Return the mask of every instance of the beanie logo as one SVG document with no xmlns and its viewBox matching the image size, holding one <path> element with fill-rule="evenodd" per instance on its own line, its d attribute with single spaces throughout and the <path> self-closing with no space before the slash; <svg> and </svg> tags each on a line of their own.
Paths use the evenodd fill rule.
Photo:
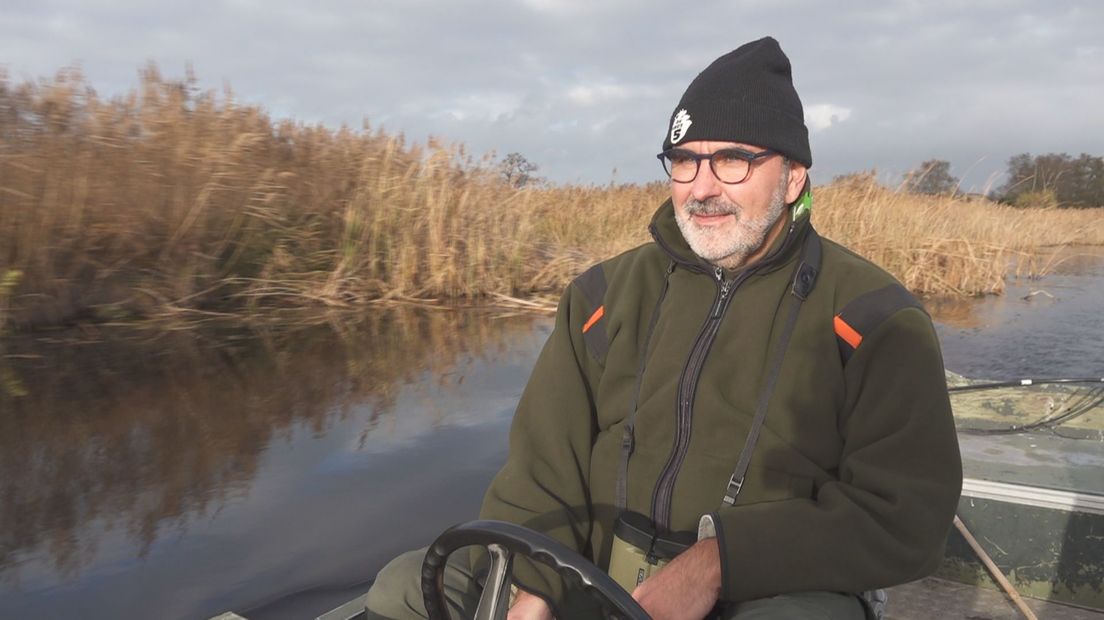
<svg viewBox="0 0 1104 620">
<path fill-rule="evenodd" d="M 689 113 L 685 109 L 681 109 L 676 114 L 672 121 L 670 137 L 672 144 L 678 143 L 682 139 L 683 139 L 692 123 Z"/>
</svg>

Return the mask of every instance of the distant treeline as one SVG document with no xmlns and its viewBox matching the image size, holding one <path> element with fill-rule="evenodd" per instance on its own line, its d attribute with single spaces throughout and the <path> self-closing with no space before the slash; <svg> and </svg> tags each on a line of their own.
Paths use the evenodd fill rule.
<svg viewBox="0 0 1104 620">
<path fill-rule="evenodd" d="M 1080 208 L 1104 206 L 1104 157 L 1083 153 L 1077 157 L 1064 153 L 1051 153 L 1036 155 L 1022 153 L 1009 158 L 1007 166 L 1007 182 L 987 195 L 989 199 L 1021 207 L 1040 207 L 1044 208 L 1065 207 Z M 959 179 L 950 174 L 950 162 L 933 158 L 906 174 L 904 188 L 913 193 L 932 195 L 950 195 L 958 192 Z"/>
</svg>

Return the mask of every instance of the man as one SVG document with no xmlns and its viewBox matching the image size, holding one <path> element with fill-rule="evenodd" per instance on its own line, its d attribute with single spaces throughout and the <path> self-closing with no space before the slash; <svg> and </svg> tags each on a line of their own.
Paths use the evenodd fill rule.
<svg viewBox="0 0 1104 620">
<path fill-rule="evenodd" d="M 800 101 L 792 85 L 790 63 L 774 39 L 763 38 L 723 55 L 696 77 L 674 110 L 660 157 L 671 179 L 671 198 L 656 213 L 649 228 L 655 240 L 591 268 L 567 288 L 553 330 L 526 387 L 511 429 L 509 458 L 486 492 L 481 517 L 521 523 L 552 536 L 608 569 L 615 531 L 633 518 L 647 531 L 644 541 L 691 539 L 687 548 L 632 589 L 633 596 L 655 618 L 702 618 L 716 609 L 724 618 L 863 618 L 866 613 L 858 593 L 920 578 L 936 568 L 952 520 L 961 484 L 961 467 L 936 336 L 926 312 L 890 275 L 835 243 L 820 239 L 810 225 L 807 169 L 813 164 Z M 572 596 L 540 565 L 518 560 L 513 576 L 520 589 L 510 618 L 581 618 Z"/>
</svg>

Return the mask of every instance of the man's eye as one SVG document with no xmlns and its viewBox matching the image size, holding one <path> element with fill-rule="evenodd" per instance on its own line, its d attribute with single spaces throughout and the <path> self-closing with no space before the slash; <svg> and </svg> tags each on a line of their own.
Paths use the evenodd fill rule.
<svg viewBox="0 0 1104 620">
<path fill-rule="evenodd" d="M 679 166 L 686 165 L 696 162 L 695 159 L 684 154 L 675 153 L 668 156 L 671 163 L 673 165 Z"/>
<path fill-rule="evenodd" d="M 729 165 L 742 163 L 746 161 L 746 159 L 740 156 L 738 153 L 729 151 L 720 151 L 715 153 L 712 158 L 716 165 Z"/>
</svg>

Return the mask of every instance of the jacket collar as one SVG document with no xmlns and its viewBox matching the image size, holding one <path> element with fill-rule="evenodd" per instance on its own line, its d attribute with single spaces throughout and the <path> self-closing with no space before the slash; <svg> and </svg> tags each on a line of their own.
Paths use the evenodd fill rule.
<svg viewBox="0 0 1104 620">
<path fill-rule="evenodd" d="M 714 266 L 696 255 L 690 248 L 677 225 L 672 199 L 668 198 L 656 211 L 649 225 L 649 231 L 659 247 L 678 265 L 696 271 L 712 273 Z M 734 271 L 734 273 L 750 268 L 763 272 L 769 272 L 781 267 L 792 260 L 800 250 L 801 243 L 811 226 L 807 212 L 792 223 L 774 240 L 768 253 L 757 262 Z"/>
</svg>

